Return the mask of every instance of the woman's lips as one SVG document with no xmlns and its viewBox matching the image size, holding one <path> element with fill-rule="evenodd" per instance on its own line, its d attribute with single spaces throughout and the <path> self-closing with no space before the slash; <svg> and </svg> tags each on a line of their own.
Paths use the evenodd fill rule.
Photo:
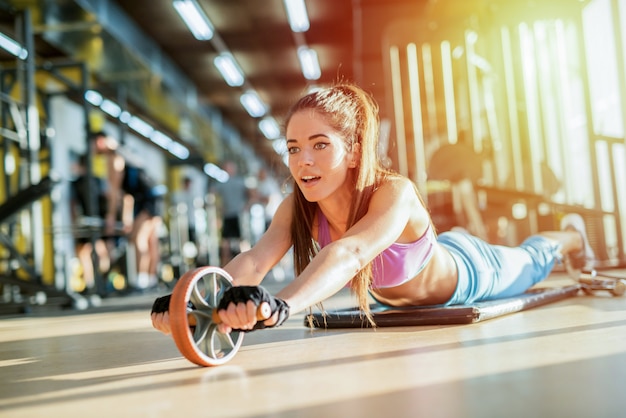
<svg viewBox="0 0 626 418">
<path fill-rule="evenodd" d="M 304 176 L 300 179 L 301 184 L 305 187 L 312 187 L 316 185 L 321 179 L 321 177 L 315 176 Z"/>
</svg>

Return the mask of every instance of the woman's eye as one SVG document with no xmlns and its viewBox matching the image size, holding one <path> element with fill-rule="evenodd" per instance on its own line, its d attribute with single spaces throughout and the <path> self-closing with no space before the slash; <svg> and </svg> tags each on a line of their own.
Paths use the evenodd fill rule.
<svg viewBox="0 0 626 418">
<path fill-rule="evenodd" d="M 314 149 L 324 149 L 326 148 L 328 144 L 323 142 L 318 142 L 320 143 L 316 143 L 314 147 L 316 148 Z"/>
<path fill-rule="evenodd" d="M 296 147 L 289 147 L 287 151 L 288 151 L 289 154 L 294 154 L 300 150 Z"/>
</svg>

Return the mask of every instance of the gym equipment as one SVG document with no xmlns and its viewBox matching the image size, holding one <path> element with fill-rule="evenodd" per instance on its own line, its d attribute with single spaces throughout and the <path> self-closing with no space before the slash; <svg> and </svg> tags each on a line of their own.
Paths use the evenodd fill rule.
<svg viewBox="0 0 626 418">
<path fill-rule="evenodd" d="M 31 280 L 24 280 L 9 276 L 0 276 L 0 283 L 7 286 L 15 303 L 21 310 L 28 311 L 31 305 L 42 305 L 46 303 L 73 304 L 77 307 L 84 307 L 83 301 L 73 297 L 65 292 L 48 285 L 41 283 L 41 279 L 30 261 L 15 247 L 12 239 L 4 233 L 0 232 L 0 246 L 6 248 L 12 261 L 16 263 L 15 270 L 22 269 Z M 50 194 L 53 188 L 60 180 L 54 174 L 50 174 L 37 183 L 20 190 L 0 205 L 0 223 L 4 223 L 21 210 L 38 200 Z M 25 290 L 27 297 L 23 297 L 17 289 Z M 2 312 L 8 304 L 1 304 Z"/>
<path fill-rule="evenodd" d="M 19 191 L 0 205 L 0 223 L 5 221 L 24 207 L 47 195 L 49 195 L 55 185 L 59 182 L 59 178 L 56 175 L 52 174 L 43 178 L 39 183 L 31 185 Z"/>
<path fill-rule="evenodd" d="M 127 236 L 127 233 L 124 228 L 122 222 L 116 222 L 113 226 L 111 232 L 106 232 L 104 219 L 98 217 L 88 216 L 81 216 L 73 225 L 60 227 L 56 226 L 47 228 L 47 232 L 58 233 L 70 233 L 76 238 L 89 238 L 93 236 L 104 238 L 123 238 Z"/>
<path fill-rule="evenodd" d="M 571 285 L 566 287 L 537 289 L 528 292 L 521 296 L 490 301 L 479 302 L 469 305 L 402 307 L 392 307 L 376 303 L 370 306 L 374 323 L 379 327 L 402 326 L 433 325 L 471 324 L 532 308 L 561 300 L 576 295 L 580 289 L 580 285 Z M 367 328 L 372 326 L 358 308 L 347 308 L 324 313 L 318 312 L 307 315 L 304 320 L 305 325 L 317 328 Z"/>
<path fill-rule="evenodd" d="M 49 195 L 54 185 L 58 183 L 58 179 L 53 175 L 44 178 L 38 183 L 29 186 L 19 191 L 0 205 L 0 223 L 4 223 L 24 208 L 45 196 Z M 31 264 L 25 258 L 15 247 L 11 238 L 0 231 L 0 245 L 6 248 L 10 255 L 29 276 L 34 277 L 38 276 Z"/>
<path fill-rule="evenodd" d="M 606 276 L 605 280 L 594 278 L 601 275 L 594 271 L 587 273 L 590 277 L 581 276 L 578 283 L 564 287 L 531 289 L 524 294 L 516 297 L 474 303 L 470 305 L 403 307 L 392 307 L 376 303 L 370 306 L 374 322 L 378 327 L 401 326 L 432 325 L 471 324 L 540 306 L 575 296 L 582 290 L 586 294 L 592 294 L 596 291 L 609 291 L 615 296 L 623 296 L 626 285 L 623 279 L 616 276 Z M 304 320 L 305 325 L 317 328 L 366 328 L 371 326 L 367 319 L 358 308 L 350 308 L 320 313 L 312 313 L 306 316 Z"/>
<path fill-rule="evenodd" d="M 207 266 L 188 271 L 181 277 L 174 288 L 170 303 L 169 311 L 172 336 L 181 354 L 193 363 L 203 366 L 214 366 L 226 363 L 237 353 L 243 341 L 244 333 L 240 331 L 233 331 L 228 334 L 220 333 L 216 327 L 220 322 L 217 312 L 217 307 L 225 291 L 232 287 L 233 278 L 225 271 L 217 267 Z M 270 315 L 269 305 L 262 303 L 257 313 L 257 320 L 267 319 Z"/>
</svg>

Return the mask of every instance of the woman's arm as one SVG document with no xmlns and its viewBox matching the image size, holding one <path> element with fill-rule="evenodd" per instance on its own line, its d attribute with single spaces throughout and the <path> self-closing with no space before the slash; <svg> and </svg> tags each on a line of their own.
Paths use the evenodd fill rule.
<svg viewBox="0 0 626 418">
<path fill-rule="evenodd" d="M 343 288 L 354 275 L 394 242 L 414 242 L 424 233 L 429 221 L 428 213 L 421 203 L 411 182 L 406 179 L 390 180 L 378 189 L 373 196 L 367 214 L 352 227 L 339 239 L 324 247 L 302 273 L 276 295 L 286 301 L 290 308 L 291 313 L 301 311 L 331 296 Z"/>
</svg>

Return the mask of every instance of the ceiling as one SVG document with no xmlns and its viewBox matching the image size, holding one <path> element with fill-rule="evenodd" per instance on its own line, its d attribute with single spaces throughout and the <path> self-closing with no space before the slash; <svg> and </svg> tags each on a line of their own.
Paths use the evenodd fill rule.
<svg viewBox="0 0 626 418">
<path fill-rule="evenodd" d="M 359 82 L 376 96 L 383 114 L 387 110 L 382 50 L 385 37 L 394 22 L 409 18 L 413 24 L 432 27 L 464 27 L 477 15 L 488 15 L 502 5 L 512 8 L 510 0 L 305 0 L 311 26 L 304 34 L 295 34 L 290 30 L 283 0 L 198 0 L 215 27 L 218 39 L 235 57 L 246 75 L 247 87 L 254 88 L 269 106 L 272 114 L 280 121 L 290 105 L 310 86 L 330 84 L 340 79 Z M 173 8 L 170 0 L 116 0 L 119 6 L 175 63 L 197 88 L 201 103 L 216 107 L 228 122 L 233 125 L 254 148 L 257 154 L 270 159 L 276 156 L 258 128 L 258 121 L 248 115 L 238 100 L 243 88 L 232 88 L 225 83 L 213 64 L 217 51 L 214 41 L 202 42 L 194 38 Z M 322 76 L 318 81 L 308 82 L 302 75 L 296 50 L 303 42 L 318 53 Z M 535 9 L 540 2 L 534 0 L 515 0 L 520 10 Z M 581 0 L 550 0 L 542 3 L 582 4 Z"/>
<path fill-rule="evenodd" d="M 385 33 L 393 21 L 410 19 L 423 27 L 430 27 L 433 17 L 460 28 L 471 16 L 497 4 L 509 4 L 510 0 L 305 0 L 311 28 L 303 34 L 294 34 L 289 26 L 283 0 L 197 0 L 215 27 L 217 36 L 209 41 L 198 41 L 191 34 L 169 0 L 0 0 L 0 29 L 6 32 L 12 25 L 10 9 L 32 8 L 37 55 L 45 59 L 69 58 L 86 61 L 94 72 L 93 84 L 114 97 L 120 93 L 115 87 L 124 86 L 128 107 L 144 114 L 175 137 L 190 145 L 205 160 L 219 160 L 225 143 L 236 152 L 240 147 L 238 143 L 208 132 L 224 126 L 232 127 L 252 150 L 254 156 L 273 163 L 281 161 L 258 128 L 258 120 L 249 116 L 238 99 L 245 89 L 253 88 L 270 108 L 271 114 L 279 121 L 291 104 L 311 85 L 326 85 L 339 80 L 356 81 L 372 92 L 381 106 L 381 114 L 387 109 L 382 51 Z M 225 48 L 232 53 L 245 74 L 246 84 L 242 87 L 229 87 L 212 63 L 219 50 Z M 321 78 L 314 83 L 306 81 L 301 71 L 296 50 L 303 43 L 317 51 L 321 68 Z M 188 118 L 196 129 L 188 129 L 182 121 Z M 195 109 L 196 115 L 189 116 L 184 108 Z M 519 0 L 525 4 L 535 4 L 536 0 Z M 204 124 L 194 122 L 203 118 Z"/>
<path fill-rule="evenodd" d="M 289 105 L 307 88 L 307 81 L 302 74 L 296 52 L 298 42 L 304 42 L 317 51 L 323 75 L 317 82 L 321 84 L 330 83 L 338 77 L 352 78 L 352 1 L 320 0 L 308 1 L 307 6 L 311 27 L 298 41 L 289 26 L 283 0 L 199 0 L 200 4 L 214 25 L 218 39 L 209 41 L 198 41 L 191 34 L 169 1 L 140 0 L 126 1 L 121 0 L 117 3 L 139 27 L 162 48 L 163 52 L 173 60 L 197 88 L 200 102 L 217 107 L 229 123 L 236 127 L 245 139 L 252 142 L 267 141 L 262 135 L 257 126 L 258 121 L 248 115 L 239 101 L 239 97 L 244 88 L 254 88 L 276 118 L 284 114 Z M 212 62 L 218 53 L 215 42 L 221 42 L 235 57 L 246 77 L 246 85 L 241 88 L 234 88 L 227 85 Z"/>
<path fill-rule="evenodd" d="M 288 24 L 282 0 L 264 0 L 261 8 L 258 0 L 201 0 L 200 3 L 215 26 L 216 30 L 226 46 L 233 54 L 243 70 L 249 83 L 271 107 L 272 111 L 280 114 L 292 99 L 303 91 L 307 84 L 301 72 L 296 53 L 296 42 Z M 201 99 L 221 109 L 227 118 L 239 127 L 241 131 L 252 137 L 256 134 L 244 110 L 238 100 L 238 94 L 224 82 L 212 63 L 216 55 L 216 49 L 211 42 L 197 41 L 189 32 L 169 1 L 136 0 L 118 2 L 121 7 L 180 67 L 191 79 L 198 88 Z M 311 29 L 303 35 L 308 45 L 317 50 L 322 68 L 322 77 L 318 82 L 325 83 L 332 81 L 338 71 L 348 76 L 352 75 L 352 28 L 351 1 L 317 0 L 308 2 L 307 6 L 311 22 Z"/>
<path fill-rule="evenodd" d="M 95 70 L 101 88 L 123 82 L 129 85 L 137 79 L 145 84 L 139 94 L 147 95 L 145 85 L 156 82 L 153 73 L 160 72 L 161 84 L 167 84 L 166 73 L 174 74 L 176 80 L 161 88 L 187 102 L 186 91 L 193 91 L 192 106 L 218 111 L 223 123 L 232 126 L 260 157 L 271 160 L 276 157 L 271 145 L 258 128 L 259 120 L 248 115 L 238 99 L 245 89 L 253 88 L 268 106 L 271 114 L 279 121 L 291 103 L 311 86 L 328 84 L 339 79 L 353 80 L 353 1 L 319 0 L 305 2 L 311 27 L 306 33 L 294 34 L 289 26 L 283 0 L 197 0 L 214 26 L 217 35 L 209 41 L 200 41 L 194 38 L 174 8 L 171 0 L 111 0 L 107 1 L 85 0 L 31 1 L 0 1 L 0 6 L 4 6 L 0 20 L 10 31 L 11 17 L 5 10 L 32 7 L 38 57 L 49 59 L 64 57 L 86 59 Z M 231 52 L 245 74 L 246 84 L 241 87 L 229 87 L 212 63 L 220 50 L 225 48 Z M 303 43 L 317 51 L 322 77 L 314 83 L 306 81 L 302 73 L 296 50 Z M 94 54 L 94 42 L 86 41 L 94 37 L 95 32 L 100 38 L 101 57 Z M 133 102 L 133 87 L 129 87 L 128 101 Z M 159 107 L 152 101 L 146 100 L 145 107 Z M 138 68 L 136 61 L 154 61 Z M 205 147 L 207 141 L 198 141 L 197 148 Z M 209 115 L 210 125 L 216 125 L 215 118 Z M 196 139 L 187 137 L 191 144 Z M 160 117 L 157 111 L 152 119 Z M 187 136 L 200 136 L 197 132 Z"/>
</svg>

